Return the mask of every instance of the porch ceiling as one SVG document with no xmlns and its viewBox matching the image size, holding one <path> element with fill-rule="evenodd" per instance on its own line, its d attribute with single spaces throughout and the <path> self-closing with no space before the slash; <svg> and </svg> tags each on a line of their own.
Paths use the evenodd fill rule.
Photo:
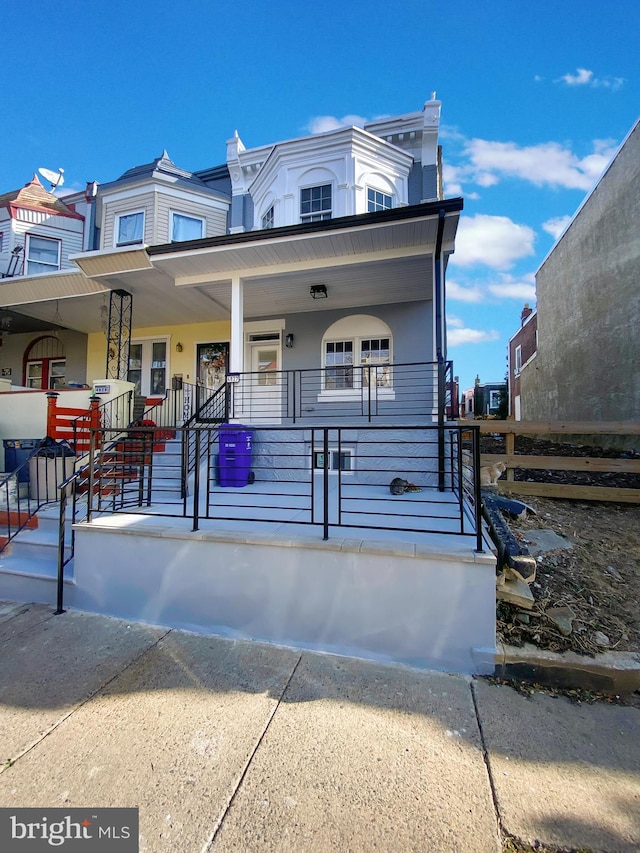
<svg viewBox="0 0 640 853">
<path fill-rule="evenodd" d="M 193 246 L 178 251 L 176 245 L 85 254 L 74 258 L 83 271 L 17 280 L 0 288 L 0 306 L 11 306 L 28 317 L 59 324 L 84 333 L 99 331 L 105 290 L 123 289 L 133 294 L 133 324 L 135 328 L 222 320 L 230 318 L 232 275 L 240 275 L 244 282 L 244 315 L 248 320 L 277 315 L 427 299 L 433 292 L 432 261 L 437 231 L 437 219 L 434 215 L 340 228 L 338 221 L 332 222 L 333 230 L 286 234 L 270 238 L 254 233 L 237 236 L 247 239 L 213 238 L 207 246 Z M 452 250 L 459 215 L 448 214 L 445 220 L 443 252 Z M 329 298 L 313 301 L 309 292 L 312 284 L 325 284 Z"/>
</svg>

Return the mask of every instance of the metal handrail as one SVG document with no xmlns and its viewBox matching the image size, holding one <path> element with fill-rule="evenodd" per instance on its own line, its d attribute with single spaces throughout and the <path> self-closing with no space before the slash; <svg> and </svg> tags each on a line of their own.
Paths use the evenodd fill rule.
<svg viewBox="0 0 640 853">
<path fill-rule="evenodd" d="M 0 495 L 4 489 L 6 510 L 6 536 L 2 533 L 2 538 L 7 538 L 4 544 L 0 543 L 0 552 L 25 528 L 29 521 L 45 502 L 34 501 L 28 492 L 26 499 L 26 512 L 22 509 L 19 483 L 22 470 L 29 470 L 30 461 L 40 452 L 46 439 L 41 439 L 29 455 L 14 471 L 0 475 Z M 17 524 L 12 524 L 12 513 L 9 488 L 9 482 L 15 477 L 17 506 L 15 510 L 17 517 Z M 24 520 L 21 519 L 24 514 Z"/>
<path fill-rule="evenodd" d="M 118 482 L 121 496 L 105 499 L 90 486 L 89 500 L 98 512 L 142 512 L 154 515 L 191 519 L 195 531 L 203 520 L 277 521 L 283 524 L 322 524 L 325 537 L 331 528 L 359 527 L 461 535 L 475 539 L 476 550 L 483 551 L 479 470 L 479 427 L 448 423 L 441 427 L 436 424 L 405 425 L 395 437 L 394 427 L 381 425 L 362 427 L 354 449 L 351 426 L 321 427 L 303 426 L 253 427 L 253 449 L 246 484 L 260 483 L 259 490 L 233 490 L 234 500 L 230 502 L 226 486 L 237 485 L 226 466 L 216 466 L 215 454 L 221 452 L 217 431 L 201 426 L 180 429 L 195 446 L 198 458 L 206 459 L 206 465 L 198 465 L 192 470 L 194 487 L 190 502 L 180 488 L 180 470 L 176 473 L 168 490 L 166 473 L 156 483 L 155 479 L 159 466 L 155 439 L 162 428 L 146 427 L 130 431 L 150 436 L 146 445 L 130 451 L 138 455 L 139 475 L 133 488 L 127 488 L 125 480 L 127 458 L 106 462 L 107 484 Z M 403 478 L 419 493 L 389 506 L 389 483 L 394 476 Z M 439 432 L 445 432 L 447 453 L 443 467 L 438 454 Z M 327 496 L 329 481 L 337 487 L 337 505 L 332 497 L 330 514 Z M 88 475 L 101 476 L 102 466 L 93 464 Z M 448 496 L 439 496 L 441 477 Z M 353 460 L 343 468 L 342 458 Z M 406 441 L 413 449 L 407 456 Z M 220 482 L 223 470 L 227 483 Z"/>
<path fill-rule="evenodd" d="M 119 414 L 123 416 L 122 426 L 125 427 L 130 424 L 131 416 L 131 402 L 133 395 L 133 391 L 129 390 L 118 396 L 106 401 L 96 408 L 98 422 L 105 427 L 112 428 L 114 411 L 116 422 L 119 418 Z M 89 431 L 91 424 L 90 418 L 94 415 L 90 408 L 86 413 L 77 417 L 70 422 L 73 435 L 73 448 L 78 453 L 78 433 L 82 428 L 79 423 L 85 420 L 86 424 L 83 430 L 85 433 Z"/>
<path fill-rule="evenodd" d="M 375 419 L 431 417 L 446 408 L 446 376 L 452 375 L 452 361 L 437 362 L 408 362 L 338 366 L 267 371 L 251 371 L 233 374 L 234 382 L 228 383 L 231 400 L 230 413 L 233 417 L 247 417 L 246 412 L 251 411 L 254 419 L 276 407 L 282 419 L 295 424 L 300 420 L 335 419 L 350 417 L 371 422 Z"/>
</svg>

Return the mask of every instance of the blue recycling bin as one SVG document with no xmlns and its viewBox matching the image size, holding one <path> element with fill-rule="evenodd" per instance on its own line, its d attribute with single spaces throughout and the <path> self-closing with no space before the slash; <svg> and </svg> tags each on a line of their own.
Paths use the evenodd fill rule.
<svg viewBox="0 0 640 853">
<path fill-rule="evenodd" d="M 251 475 L 251 469 L 253 434 L 253 430 L 241 424 L 222 424 L 219 433 L 218 477 L 219 485 L 225 487 L 244 487 L 249 483 Z"/>
<path fill-rule="evenodd" d="M 5 472 L 9 473 L 15 471 L 19 466 L 23 466 L 18 474 L 18 483 L 29 482 L 29 465 L 23 465 L 40 443 L 41 439 L 5 439 L 3 442 L 4 446 Z"/>
</svg>

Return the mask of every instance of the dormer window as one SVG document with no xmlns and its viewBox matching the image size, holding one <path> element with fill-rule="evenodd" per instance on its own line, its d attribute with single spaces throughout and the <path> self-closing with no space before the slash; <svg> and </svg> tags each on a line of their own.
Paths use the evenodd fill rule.
<svg viewBox="0 0 640 853">
<path fill-rule="evenodd" d="M 274 226 L 274 206 L 272 205 L 263 216 L 261 221 L 261 225 L 262 229 L 272 229 Z"/>
<path fill-rule="evenodd" d="M 392 196 L 371 188 L 367 188 L 367 208 L 368 212 L 374 212 L 391 209 L 393 206 L 393 200 Z"/>
<path fill-rule="evenodd" d="M 204 219 L 174 212 L 171 213 L 171 242 L 179 242 L 200 239 L 204 236 Z"/>
<path fill-rule="evenodd" d="M 330 183 L 325 185 L 316 186 L 300 189 L 300 222 L 311 222 L 331 219 L 332 213 L 332 187 Z"/>
<path fill-rule="evenodd" d="M 135 212 L 118 215 L 116 218 L 116 246 L 122 246 L 138 244 L 143 242 L 144 228 L 144 210 Z"/>
<path fill-rule="evenodd" d="M 27 270 L 27 275 L 45 273 L 60 269 L 60 258 L 61 242 L 56 239 L 42 237 L 31 235 L 27 235 L 26 246 Z"/>
</svg>

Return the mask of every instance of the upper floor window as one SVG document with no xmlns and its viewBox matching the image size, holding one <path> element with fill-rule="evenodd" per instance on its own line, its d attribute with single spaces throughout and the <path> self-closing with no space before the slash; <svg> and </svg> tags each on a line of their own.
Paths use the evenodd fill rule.
<svg viewBox="0 0 640 853">
<path fill-rule="evenodd" d="M 60 269 L 60 262 L 61 242 L 55 239 L 31 235 L 27 235 L 26 257 L 27 259 L 27 275 L 49 272 Z"/>
<path fill-rule="evenodd" d="M 371 188 L 367 188 L 367 208 L 368 212 L 374 212 L 382 210 L 387 210 L 393 208 L 393 201 L 392 196 Z"/>
<path fill-rule="evenodd" d="M 332 214 L 332 187 L 331 184 L 329 184 L 300 189 L 300 218 L 301 222 L 310 222 L 330 219 Z"/>
<path fill-rule="evenodd" d="M 262 229 L 270 229 L 274 227 L 274 206 L 272 205 L 267 211 L 262 218 L 261 223 Z"/>
<path fill-rule="evenodd" d="M 0 232 L 0 254 L 3 250 L 3 232 Z"/>
<path fill-rule="evenodd" d="M 136 212 L 123 214 L 116 216 L 116 246 L 124 246 L 143 242 L 144 228 L 144 211 L 138 211 Z"/>
<path fill-rule="evenodd" d="M 515 348 L 514 361 L 514 374 L 517 375 L 520 373 L 522 366 L 522 348 L 520 344 Z"/>
<path fill-rule="evenodd" d="M 173 212 L 171 215 L 171 242 L 178 242 L 197 239 L 201 239 L 204 235 L 204 219 Z"/>
</svg>

